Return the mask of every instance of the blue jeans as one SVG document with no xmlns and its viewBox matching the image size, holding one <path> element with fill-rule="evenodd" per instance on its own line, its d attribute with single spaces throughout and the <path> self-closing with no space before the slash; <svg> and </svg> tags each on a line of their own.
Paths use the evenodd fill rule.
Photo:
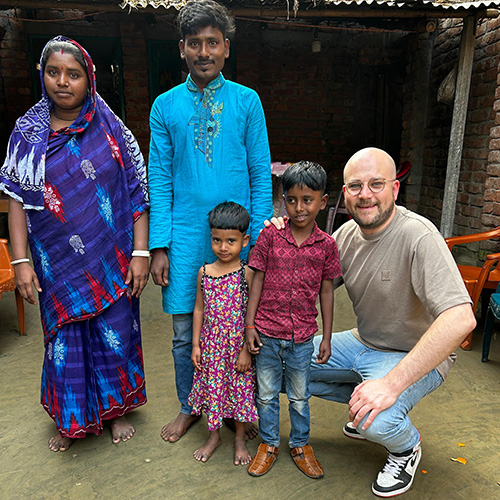
<svg viewBox="0 0 500 500">
<path fill-rule="evenodd" d="M 193 381 L 194 367 L 191 360 L 192 346 L 193 314 L 189 313 L 187 314 L 178 314 L 172 315 L 173 323 L 173 347 L 172 351 L 174 362 L 176 388 L 179 401 L 181 405 L 180 412 L 191 416 L 192 407 L 187 404 L 187 400 L 192 387 Z"/>
<path fill-rule="evenodd" d="M 403 359 L 406 353 L 377 351 L 367 347 L 357 340 L 349 330 L 332 334 L 331 350 L 332 354 L 327 364 L 320 365 L 315 362 L 322 336 L 314 337 L 315 350 L 311 362 L 311 375 L 310 390 L 312 395 L 337 402 L 348 403 L 351 395 L 356 385 L 365 380 L 382 378 Z M 412 449 L 420 439 L 420 434 L 412 424 L 408 414 L 422 398 L 440 386 L 443 380 L 438 371 L 434 369 L 403 392 L 391 407 L 381 412 L 375 419 L 368 429 L 362 430 L 362 426 L 368 415 L 361 422 L 357 427 L 358 432 L 367 439 L 385 446 L 391 453 L 401 453 Z"/>
<path fill-rule="evenodd" d="M 259 430 L 264 444 L 278 447 L 280 443 L 279 426 L 280 403 L 279 396 L 284 381 L 285 388 L 289 401 L 289 411 L 291 427 L 289 442 L 290 448 L 305 446 L 308 442 L 310 427 L 309 402 L 310 395 L 309 387 L 310 361 L 313 351 L 313 338 L 299 345 L 291 341 L 273 338 L 260 334 L 262 345 L 259 354 L 255 356 L 257 383 L 257 393 L 256 400 L 259 417 Z"/>
</svg>

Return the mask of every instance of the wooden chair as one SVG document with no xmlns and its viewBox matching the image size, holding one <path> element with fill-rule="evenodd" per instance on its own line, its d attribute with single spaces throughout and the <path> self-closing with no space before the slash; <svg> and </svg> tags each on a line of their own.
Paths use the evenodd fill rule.
<svg viewBox="0 0 500 500">
<path fill-rule="evenodd" d="M 500 281 L 500 270 L 497 265 L 500 260 L 500 253 L 488 254 L 482 267 L 463 265 L 458 265 L 458 267 L 470 296 L 473 303 L 473 312 L 476 313 L 478 302 L 483 291 L 489 291 L 488 296 L 483 302 L 485 308 L 492 291 L 495 291 Z M 500 227 L 492 230 L 485 232 L 462 236 L 451 237 L 446 239 L 446 243 L 451 251 L 456 244 L 464 244 L 493 239 L 500 237 Z M 461 345 L 462 349 L 467 350 L 471 350 L 472 331 Z"/>
<path fill-rule="evenodd" d="M 0 299 L 3 292 L 15 291 L 17 312 L 20 334 L 25 335 L 26 334 L 25 327 L 25 320 L 24 301 L 17 289 L 14 280 L 14 271 L 13 266 L 9 263 L 12 261 L 7 245 L 7 240 L 3 239 L 0 239 Z"/>
<path fill-rule="evenodd" d="M 343 189 L 341 189 L 336 203 L 335 207 L 330 207 L 328 211 L 328 215 L 327 220 L 325 231 L 328 235 L 333 233 L 334 224 L 337 214 L 341 214 L 345 215 L 349 217 L 349 215 L 345 205 Z"/>
</svg>

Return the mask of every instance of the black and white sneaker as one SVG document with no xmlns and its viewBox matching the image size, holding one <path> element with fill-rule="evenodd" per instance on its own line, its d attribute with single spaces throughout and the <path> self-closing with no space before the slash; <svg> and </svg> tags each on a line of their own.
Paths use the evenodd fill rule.
<svg viewBox="0 0 500 500">
<path fill-rule="evenodd" d="M 344 435 L 352 439 L 365 440 L 366 438 L 359 433 L 356 428 L 353 424 L 352 422 L 347 422 L 343 428 L 343 431 Z"/>
<path fill-rule="evenodd" d="M 411 486 L 422 454 L 419 442 L 413 449 L 408 452 L 402 453 L 389 453 L 387 461 L 382 470 L 378 473 L 377 477 L 372 486 L 372 492 L 376 495 L 382 497 L 392 497 L 406 492 Z"/>
</svg>

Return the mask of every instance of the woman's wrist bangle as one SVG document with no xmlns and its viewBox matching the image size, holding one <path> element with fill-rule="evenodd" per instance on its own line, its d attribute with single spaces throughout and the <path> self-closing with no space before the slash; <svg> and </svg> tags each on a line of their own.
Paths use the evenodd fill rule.
<svg viewBox="0 0 500 500">
<path fill-rule="evenodd" d="M 248 329 L 255 329 L 257 328 L 253 325 L 245 325 L 245 328 Z"/>
<path fill-rule="evenodd" d="M 150 256 L 150 252 L 146 250 L 133 250 L 132 253 L 132 257 L 144 257 L 149 258 Z"/>
<path fill-rule="evenodd" d="M 10 262 L 10 264 L 14 266 L 15 265 L 22 263 L 28 263 L 31 261 L 27 258 L 20 258 L 22 259 L 17 259 Z"/>
</svg>

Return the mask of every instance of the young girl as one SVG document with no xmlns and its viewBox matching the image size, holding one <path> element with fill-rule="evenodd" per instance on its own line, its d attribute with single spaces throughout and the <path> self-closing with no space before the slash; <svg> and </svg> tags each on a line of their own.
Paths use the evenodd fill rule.
<svg viewBox="0 0 500 500">
<path fill-rule="evenodd" d="M 209 214 L 212 250 L 218 259 L 212 264 L 207 264 L 199 269 L 196 301 L 193 319 L 193 337 L 192 360 L 195 370 L 192 389 L 188 399 L 193 415 L 199 415 L 203 412 L 207 415 L 209 434 L 207 442 L 194 452 L 195 459 L 205 463 L 221 442 L 220 429 L 224 419 L 233 419 L 236 425 L 234 465 L 247 465 L 252 458 L 245 444 L 245 422 L 255 421 L 257 417 L 254 395 L 255 391 L 255 373 L 251 357 L 245 346 L 244 326 L 248 297 L 248 288 L 251 283 L 250 271 L 239 258 L 240 250 L 249 244 L 249 237 L 246 233 L 250 220 L 248 212 L 242 206 L 232 202 L 225 202 L 216 206 Z"/>
</svg>

